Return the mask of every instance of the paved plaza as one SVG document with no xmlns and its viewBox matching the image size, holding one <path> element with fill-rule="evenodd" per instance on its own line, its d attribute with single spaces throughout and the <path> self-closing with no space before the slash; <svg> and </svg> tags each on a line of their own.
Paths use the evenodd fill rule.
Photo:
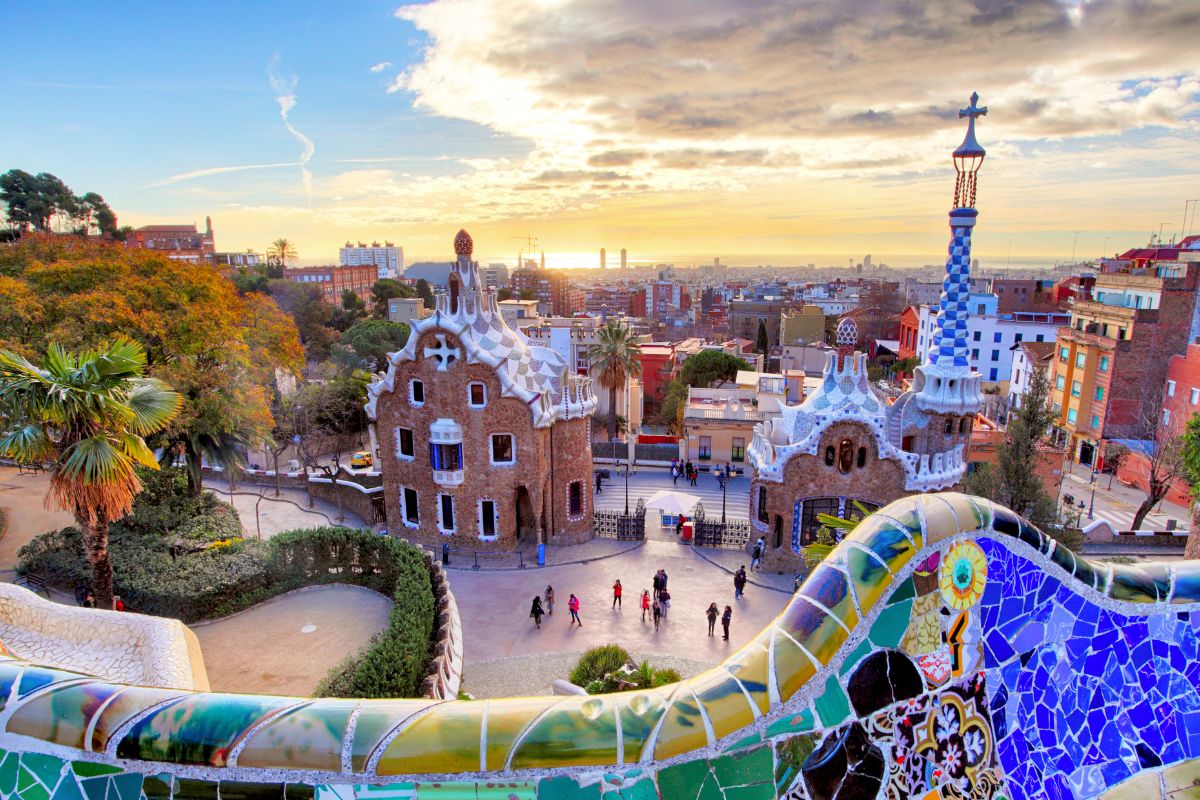
<svg viewBox="0 0 1200 800">
<path fill-rule="evenodd" d="M 298 590 L 272 599 L 224 619 L 190 626 L 199 639 L 212 691 L 309 696 L 318 681 L 344 658 L 361 650 L 372 636 L 385 628 L 393 601 L 378 593 L 361 587 L 342 585 L 327 585 Z"/>
</svg>

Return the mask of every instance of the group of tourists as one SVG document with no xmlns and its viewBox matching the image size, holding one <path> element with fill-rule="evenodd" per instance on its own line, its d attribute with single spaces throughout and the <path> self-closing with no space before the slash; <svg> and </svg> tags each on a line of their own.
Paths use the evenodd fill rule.
<svg viewBox="0 0 1200 800">
<path fill-rule="evenodd" d="M 652 589 L 644 589 L 640 597 L 641 620 L 644 624 L 649 619 L 657 630 L 670 611 L 671 597 L 668 587 L 669 577 L 664 569 L 659 569 L 652 578 Z M 533 596 L 530 613 L 536 627 L 540 630 L 543 617 L 552 616 L 556 597 L 553 587 L 548 585 L 543 593 Z M 733 607 L 726 605 L 723 613 L 714 601 L 706 611 L 709 636 L 713 636 L 716 620 L 720 617 L 724 633 L 724 640 L 728 640 Z M 580 615 L 580 599 L 575 595 L 570 593 L 567 605 L 572 625 L 582 626 Z M 612 587 L 612 610 L 621 609 L 624 589 L 620 579 L 616 579 Z M 743 565 L 735 575 L 735 598 L 742 597 L 746 581 L 746 571 Z"/>
<path fill-rule="evenodd" d="M 678 459 L 672 459 L 670 471 L 674 485 L 677 485 L 678 478 L 683 477 L 688 484 L 693 487 L 698 486 L 699 468 L 690 461 L 680 463 Z M 733 469 L 728 463 L 723 467 L 718 466 L 713 472 L 720 488 L 724 489 L 725 483 L 733 477 Z"/>
</svg>

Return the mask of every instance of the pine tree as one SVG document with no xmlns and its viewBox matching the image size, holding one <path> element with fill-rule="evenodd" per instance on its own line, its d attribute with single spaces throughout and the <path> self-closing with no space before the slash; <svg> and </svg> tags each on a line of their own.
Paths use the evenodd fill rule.
<svg viewBox="0 0 1200 800">
<path fill-rule="evenodd" d="M 765 357 L 768 355 L 769 347 L 769 339 L 767 329 L 765 324 L 765 320 L 760 320 L 755 348 L 755 352 L 759 353 Z"/>
</svg>

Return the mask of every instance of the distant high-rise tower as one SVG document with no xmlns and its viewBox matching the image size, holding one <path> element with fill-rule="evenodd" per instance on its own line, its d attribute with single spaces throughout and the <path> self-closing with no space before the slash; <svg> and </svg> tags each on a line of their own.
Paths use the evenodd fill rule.
<svg viewBox="0 0 1200 800">
<path fill-rule="evenodd" d="M 540 256 L 540 268 L 545 270 L 545 256 L 544 251 L 541 251 Z"/>
<path fill-rule="evenodd" d="M 606 269 L 606 252 L 605 248 L 600 248 L 600 269 Z"/>
<path fill-rule="evenodd" d="M 621 269 L 627 269 L 627 252 L 625 248 L 622 248 L 620 252 L 620 265 Z"/>
<path fill-rule="evenodd" d="M 870 270 L 872 267 L 872 255 L 868 254 L 864 256 L 863 263 L 863 268 L 866 270 Z"/>
</svg>

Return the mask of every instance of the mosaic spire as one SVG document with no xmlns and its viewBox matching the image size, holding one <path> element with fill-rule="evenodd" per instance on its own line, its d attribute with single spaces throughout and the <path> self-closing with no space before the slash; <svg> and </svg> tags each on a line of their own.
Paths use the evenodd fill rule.
<svg viewBox="0 0 1200 800">
<path fill-rule="evenodd" d="M 968 107 L 959 111 L 959 116 L 968 119 L 967 131 L 963 142 L 953 153 L 956 176 L 954 207 L 950 213 L 951 237 L 937 320 L 929 357 L 930 363 L 944 366 L 969 367 L 968 331 L 971 251 L 971 236 L 978 212 L 974 208 L 978 173 L 986 154 L 975 137 L 975 121 L 979 117 L 987 114 L 987 108 L 978 106 L 978 93 L 972 93 Z"/>
</svg>

